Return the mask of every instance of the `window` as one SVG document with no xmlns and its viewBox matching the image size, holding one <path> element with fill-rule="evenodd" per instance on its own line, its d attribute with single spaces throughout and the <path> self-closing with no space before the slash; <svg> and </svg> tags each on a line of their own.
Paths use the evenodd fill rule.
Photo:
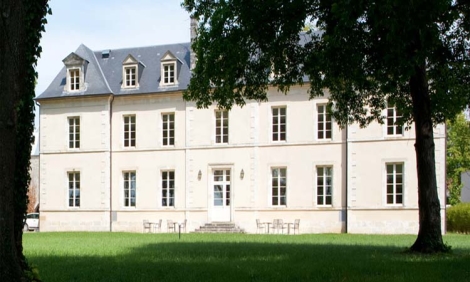
<svg viewBox="0 0 470 282">
<path fill-rule="evenodd" d="M 173 63 L 169 63 L 171 64 L 163 64 L 163 80 L 164 84 L 174 84 L 175 82 L 175 64 Z"/>
<path fill-rule="evenodd" d="M 174 171 L 163 171 L 161 172 L 162 178 L 162 206 L 165 207 L 174 207 L 174 201 L 175 175 Z"/>
<path fill-rule="evenodd" d="M 80 172 L 68 172 L 68 180 L 69 200 L 69 207 L 80 207 Z"/>
<path fill-rule="evenodd" d="M 277 206 L 286 205 L 286 168 L 272 168 L 271 172 L 272 174 L 272 204 L 273 206 Z"/>
<path fill-rule="evenodd" d="M 80 148 L 80 118 L 78 117 L 70 117 L 68 118 L 69 132 L 69 148 L 72 149 L 76 149 Z"/>
<path fill-rule="evenodd" d="M 332 167 L 326 166 L 319 166 L 321 167 L 317 167 L 317 205 L 321 206 L 325 206 L 332 205 Z"/>
<path fill-rule="evenodd" d="M 124 68 L 125 72 L 125 87 L 135 87 L 136 85 L 136 67 L 126 67 Z"/>
<path fill-rule="evenodd" d="M 124 181 L 124 206 L 127 207 L 135 207 L 136 205 L 136 174 L 135 170 L 130 172 L 125 172 L 123 173 Z"/>
<path fill-rule="evenodd" d="M 403 163 L 395 163 L 393 164 L 386 164 L 387 182 L 387 192 L 386 196 L 387 200 L 387 204 L 393 205 L 396 204 L 403 204 Z"/>
<path fill-rule="evenodd" d="M 70 91 L 76 91 L 80 90 L 80 80 L 79 75 L 80 77 L 80 73 L 79 69 L 70 69 L 69 71 L 70 87 Z"/>
<path fill-rule="evenodd" d="M 228 111 L 217 111 L 215 112 L 216 124 L 216 131 L 215 135 L 216 139 L 216 143 L 228 143 L 228 128 L 229 124 L 228 117 Z"/>
<path fill-rule="evenodd" d="M 401 125 L 397 125 L 401 122 L 402 118 L 402 114 L 394 107 L 391 107 L 387 108 L 387 135 L 402 135 L 403 133 L 403 126 Z"/>
<path fill-rule="evenodd" d="M 174 113 L 171 113 L 167 114 L 162 114 L 162 138 L 163 138 L 162 142 L 164 146 L 174 145 L 175 139 L 174 134 L 175 136 L 175 115 Z"/>
<path fill-rule="evenodd" d="M 134 115 L 130 115 L 128 116 L 124 116 L 124 147 L 135 147 L 136 143 L 136 116 Z"/>
<path fill-rule="evenodd" d="M 318 118 L 317 123 L 318 127 L 317 132 L 317 138 L 320 140 L 331 139 L 332 125 L 331 119 L 331 115 L 328 113 L 326 105 L 319 105 L 318 107 L 317 105 Z"/>
<path fill-rule="evenodd" d="M 286 139 L 286 108 L 284 107 L 278 107 L 276 108 L 272 108 L 272 140 L 275 141 L 285 141 Z"/>
</svg>

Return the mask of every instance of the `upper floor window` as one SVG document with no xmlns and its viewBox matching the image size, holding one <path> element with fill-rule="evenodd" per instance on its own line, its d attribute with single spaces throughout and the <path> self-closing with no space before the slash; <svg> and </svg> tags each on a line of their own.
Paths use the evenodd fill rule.
<svg viewBox="0 0 470 282">
<path fill-rule="evenodd" d="M 403 163 L 387 163 L 386 166 L 387 181 L 386 194 L 386 198 L 387 204 L 393 205 L 396 204 L 403 204 L 403 190 L 404 186 L 403 179 L 403 167 L 404 167 Z"/>
<path fill-rule="evenodd" d="M 127 115 L 129 116 L 124 116 L 124 147 L 135 147 L 136 145 L 136 116 L 134 115 Z"/>
<path fill-rule="evenodd" d="M 124 187 L 124 206 L 127 207 L 135 207 L 136 205 L 136 172 L 134 171 L 128 171 L 130 172 L 125 172 L 123 173 Z"/>
<path fill-rule="evenodd" d="M 403 127 L 400 123 L 402 119 L 402 114 L 394 107 L 388 107 L 387 110 L 386 124 L 387 128 L 387 135 L 402 135 L 403 133 Z"/>
<path fill-rule="evenodd" d="M 321 166 L 317 167 L 317 205 L 321 206 L 325 206 L 332 205 L 332 167 L 330 166 Z"/>
<path fill-rule="evenodd" d="M 126 67 L 124 68 L 125 72 L 125 87 L 135 87 L 136 85 L 136 67 Z"/>
<path fill-rule="evenodd" d="M 228 143 L 228 136 L 229 138 L 228 132 L 229 124 L 228 115 L 228 111 L 224 110 L 219 111 L 218 109 L 215 113 L 216 124 L 215 131 L 215 139 L 216 143 Z"/>
<path fill-rule="evenodd" d="M 65 64 L 66 68 L 66 83 L 64 87 L 64 91 L 71 92 L 80 91 L 84 91 L 85 87 L 84 81 L 86 69 L 87 69 L 88 61 L 83 58 L 76 53 L 72 52 L 67 57 L 63 59 L 63 63 Z"/>
<path fill-rule="evenodd" d="M 286 139 L 286 107 L 273 107 L 272 110 L 272 140 L 275 141 L 285 141 Z"/>
<path fill-rule="evenodd" d="M 69 69 L 69 85 L 70 91 L 76 91 L 80 90 L 80 70 L 78 69 Z"/>
<path fill-rule="evenodd" d="M 163 67 L 163 80 L 164 84 L 174 84 L 175 82 L 175 65 L 174 63 L 170 63 L 168 64 L 164 64 Z"/>
<path fill-rule="evenodd" d="M 171 51 L 168 51 L 162 56 L 161 61 L 161 80 L 160 84 L 166 86 L 170 85 L 174 85 L 178 83 L 178 78 L 177 76 L 178 72 L 178 68 L 180 68 L 182 64 L 182 63 L 176 56 L 171 53 Z"/>
<path fill-rule="evenodd" d="M 317 124 L 317 136 L 318 140 L 331 139 L 332 133 L 332 122 L 331 115 L 328 113 L 326 105 L 318 105 L 317 108 L 318 117 Z"/>
<path fill-rule="evenodd" d="M 173 207 L 174 205 L 175 191 L 175 172 L 173 171 L 163 171 L 161 172 L 162 176 L 162 206 L 165 207 Z"/>
<path fill-rule="evenodd" d="M 69 132 L 69 148 L 73 149 L 77 149 L 80 148 L 80 118 L 78 117 L 70 117 L 68 118 Z"/>
<path fill-rule="evenodd" d="M 163 138 L 162 142 L 164 146 L 174 145 L 175 141 L 175 114 L 173 113 L 170 113 L 166 114 L 162 114 L 162 138 Z"/>
<path fill-rule="evenodd" d="M 68 191 L 69 197 L 68 195 L 69 203 L 69 207 L 80 207 L 80 172 L 68 172 Z"/>
<path fill-rule="evenodd" d="M 277 206 L 286 205 L 286 185 L 287 181 L 286 172 L 286 168 L 273 168 L 271 169 L 272 185 L 272 204 L 273 206 Z"/>
</svg>

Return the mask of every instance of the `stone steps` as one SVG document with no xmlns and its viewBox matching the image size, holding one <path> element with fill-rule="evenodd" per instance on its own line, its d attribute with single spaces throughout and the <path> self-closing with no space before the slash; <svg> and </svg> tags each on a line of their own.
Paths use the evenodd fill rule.
<svg viewBox="0 0 470 282">
<path fill-rule="evenodd" d="M 194 231 L 194 233 L 245 233 L 245 231 L 237 226 L 233 223 L 229 222 L 210 222 L 212 223 L 207 223 Z"/>
</svg>

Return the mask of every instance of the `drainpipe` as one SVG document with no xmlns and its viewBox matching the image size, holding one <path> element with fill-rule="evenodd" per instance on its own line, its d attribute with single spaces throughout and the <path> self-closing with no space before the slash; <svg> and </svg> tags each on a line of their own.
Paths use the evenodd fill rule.
<svg viewBox="0 0 470 282">
<path fill-rule="evenodd" d="M 112 232 L 113 230 L 113 225 L 112 227 L 113 222 L 112 213 L 113 213 L 112 204 L 112 186 L 113 188 L 112 181 L 112 108 L 114 99 L 114 95 L 111 94 L 108 101 L 109 117 L 109 206 L 110 204 L 109 211 L 109 221 L 110 219 L 109 231 Z"/>
<path fill-rule="evenodd" d="M 40 210 L 40 198 L 41 192 L 40 194 L 41 182 L 41 159 L 40 140 L 40 105 L 35 99 L 34 101 L 38 108 L 38 137 L 37 135 L 38 141 L 37 139 L 38 155 L 38 209 L 39 207 L 38 213 Z M 38 230 L 40 230 L 40 223 L 41 221 L 39 217 L 38 224 Z"/>
<path fill-rule="evenodd" d="M 444 232 L 442 233 L 446 234 L 447 232 L 447 222 L 446 218 L 447 208 L 447 163 L 447 126 L 445 122 L 444 123 L 444 147 L 445 145 L 444 152 L 444 194 L 443 198 L 444 202 Z"/>
</svg>

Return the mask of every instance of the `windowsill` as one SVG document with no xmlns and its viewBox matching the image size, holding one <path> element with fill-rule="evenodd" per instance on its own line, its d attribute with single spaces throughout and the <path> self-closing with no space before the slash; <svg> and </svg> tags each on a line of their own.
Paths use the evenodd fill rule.
<svg viewBox="0 0 470 282">
<path fill-rule="evenodd" d="M 136 148 L 136 146 L 131 146 L 127 147 L 123 146 L 123 148 L 122 146 L 123 150 L 135 150 Z"/>
<path fill-rule="evenodd" d="M 389 135 L 388 134 L 384 136 L 386 137 L 384 138 L 395 139 L 403 138 L 404 136 L 403 134 Z"/>
<path fill-rule="evenodd" d="M 162 147 L 167 148 L 173 148 L 176 146 L 173 144 L 171 145 L 162 145 Z"/>
<path fill-rule="evenodd" d="M 287 140 L 271 140 L 272 143 L 287 143 Z"/>
<path fill-rule="evenodd" d="M 121 89 L 124 90 L 137 90 L 140 88 L 137 86 L 122 86 Z"/>
<path fill-rule="evenodd" d="M 402 208 L 405 206 L 402 204 L 386 204 L 386 207 L 391 208 Z"/>
<path fill-rule="evenodd" d="M 66 150 L 71 151 L 80 151 L 81 148 L 69 148 Z"/>
<path fill-rule="evenodd" d="M 161 82 L 160 87 L 167 87 L 178 86 L 178 83 L 162 83 Z"/>
<path fill-rule="evenodd" d="M 321 208 L 330 209 L 334 207 L 331 205 L 317 205 L 318 208 Z"/>
<path fill-rule="evenodd" d="M 333 141 L 332 138 L 328 138 L 324 139 L 316 139 L 317 142 L 332 142 Z"/>
<path fill-rule="evenodd" d="M 230 145 L 228 142 L 226 143 L 214 143 L 214 145 L 219 146 L 225 146 Z"/>
</svg>

